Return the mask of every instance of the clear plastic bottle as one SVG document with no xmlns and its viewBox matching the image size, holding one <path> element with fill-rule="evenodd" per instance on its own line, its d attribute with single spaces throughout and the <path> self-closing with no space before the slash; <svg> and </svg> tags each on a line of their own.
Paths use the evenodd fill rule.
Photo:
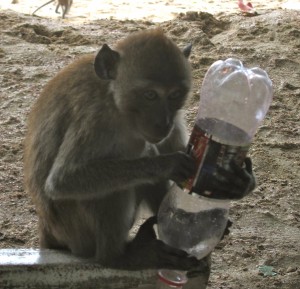
<svg viewBox="0 0 300 289">
<path fill-rule="evenodd" d="M 198 167 L 196 174 L 186 182 L 178 185 L 174 183 L 161 205 L 158 215 L 158 232 L 159 238 L 169 245 L 183 250 L 200 259 L 209 254 L 219 242 L 222 237 L 227 224 L 230 202 L 225 196 L 220 193 L 212 192 L 208 189 L 210 181 L 219 165 L 230 171 L 229 163 L 233 160 L 238 164 L 242 165 L 254 135 L 265 116 L 271 103 L 273 94 L 271 81 L 266 72 L 259 68 L 246 69 L 241 61 L 231 58 L 224 61 L 220 60 L 213 63 L 207 72 L 203 81 L 199 108 L 195 124 L 188 145 L 188 151 L 191 151 L 196 158 Z M 159 274 L 169 276 L 174 276 L 167 270 L 163 270 Z"/>
</svg>

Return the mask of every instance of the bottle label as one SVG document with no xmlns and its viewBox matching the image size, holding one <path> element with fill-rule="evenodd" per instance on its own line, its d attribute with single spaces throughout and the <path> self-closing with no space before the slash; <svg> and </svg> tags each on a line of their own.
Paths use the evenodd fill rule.
<svg viewBox="0 0 300 289">
<path fill-rule="evenodd" d="M 188 145 L 188 152 L 196 158 L 197 169 L 196 174 L 185 182 L 182 186 L 191 193 L 196 193 L 208 197 L 226 199 L 226 197 L 219 194 L 215 196 L 214 192 L 209 191 L 210 184 L 214 181 L 214 176 L 217 172 L 217 168 L 221 167 L 231 172 L 230 164 L 233 160 L 241 167 L 249 149 L 249 145 L 245 146 L 236 146 L 223 144 L 214 140 L 212 135 L 209 135 L 202 130 L 195 124 Z"/>
</svg>

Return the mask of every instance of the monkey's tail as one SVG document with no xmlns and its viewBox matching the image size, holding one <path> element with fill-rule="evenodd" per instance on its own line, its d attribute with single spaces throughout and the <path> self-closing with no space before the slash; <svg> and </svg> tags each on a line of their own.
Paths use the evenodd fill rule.
<svg viewBox="0 0 300 289">
<path fill-rule="evenodd" d="M 32 14 L 32 16 L 40 9 L 49 4 L 55 1 L 56 0 L 51 0 L 49 1 L 36 9 Z"/>
</svg>

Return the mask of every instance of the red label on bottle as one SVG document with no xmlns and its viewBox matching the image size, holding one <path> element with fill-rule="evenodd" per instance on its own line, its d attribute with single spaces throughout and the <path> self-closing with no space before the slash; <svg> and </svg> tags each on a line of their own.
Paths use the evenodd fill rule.
<svg viewBox="0 0 300 289">
<path fill-rule="evenodd" d="M 230 164 L 233 161 L 242 166 L 244 160 L 248 152 L 249 146 L 235 146 L 222 144 L 213 140 L 211 135 L 206 134 L 205 132 L 195 125 L 192 132 L 188 145 L 188 152 L 196 158 L 197 170 L 196 174 L 181 185 L 190 192 L 193 192 L 201 195 L 214 197 L 212 192 L 209 191 L 210 183 L 214 181 L 214 173 L 215 175 L 219 166 L 229 171 L 231 171 Z"/>
<path fill-rule="evenodd" d="M 194 156 L 196 160 L 196 164 L 197 168 L 201 168 L 201 162 L 203 161 L 206 150 L 210 139 L 208 135 L 207 135 L 200 129 L 196 126 L 195 126 L 190 137 L 190 139 L 188 145 L 188 152 Z M 191 190 L 193 186 L 194 180 L 196 176 L 195 174 L 194 176 L 187 181 L 184 185 L 185 189 Z"/>
</svg>

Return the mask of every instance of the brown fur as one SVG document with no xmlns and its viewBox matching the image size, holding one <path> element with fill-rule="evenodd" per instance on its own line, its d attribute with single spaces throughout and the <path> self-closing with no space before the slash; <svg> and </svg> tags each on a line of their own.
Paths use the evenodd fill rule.
<svg viewBox="0 0 300 289">
<path fill-rule="evenodd" d="M 36 204 L 39 221 L 42 248 L 64 248 L 81 257 L 92 258 L 107 266 L 139 269 L 166 267 L 186 270 L 195 265 L 196 259 L 188 257 L 181 251 L 169 247 L 153 237 L 151 220 L 143 226 L 135 239 L 128 242 L 128 233 L 136 216 L 136 208 L 144 201 L 156 215 L 160 203 L 167 190 L 169 179 L 180 181 L 190 176 L 194 168 L 194 161 L 187 155 L 181 152 L 186 144 L 186 128 L 180 110 L 184 104 L 190 89 L 191 78 L 189 65 L 182 51 L 158 29 L 136 33 L 117 43 L 115 51 L 104 45 L 96 56 L 92 55 L 83 56 L 57 74 L 46 86 L 30 113 L 25 148 L 25 183 Z"/>
</svg>

